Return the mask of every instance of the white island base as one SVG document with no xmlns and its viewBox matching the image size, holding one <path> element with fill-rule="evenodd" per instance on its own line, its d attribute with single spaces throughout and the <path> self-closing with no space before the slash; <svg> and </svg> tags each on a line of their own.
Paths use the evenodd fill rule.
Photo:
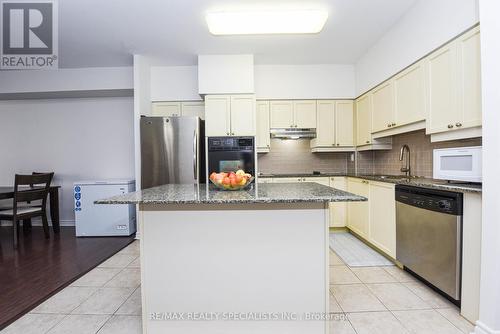
<svg viewBox="0 0 500 334">
<path fill-rule="evenodd" d="M 314 314 L 321 317 L 328 313 L 329 303 L 329 255 L 328 202 L 307 202 L 303 203 L 190 204 L 140 204 L 140 215 L 142 296 L 143 334 L 236 334 L 240 333 L 299 334 L 328 334 L 328 321 L 301 318 Z M 286 320 L 258 320 L 265 316 Z M 190 316 L 208 319 L 190 321 Z M 245 321 L 246 317 L 258 318 L 251 321 Z"/>
</svg>

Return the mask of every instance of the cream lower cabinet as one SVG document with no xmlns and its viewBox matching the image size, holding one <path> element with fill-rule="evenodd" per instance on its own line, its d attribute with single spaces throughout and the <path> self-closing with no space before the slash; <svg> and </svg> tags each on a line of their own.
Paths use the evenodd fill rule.
<svg viewBox="0 0 500 334">
<path fill-rule="evenodd" d="M 346 227 L 347 209 L 347 203 L 343 202 L 331 202 L 330 205 L 330 227 Z M 330 187 L 332 187 L 341 190 L 347 191 L 347 177 L 330 177 L 329 182 Z"/>
<path fill-rule="evenodd" d="M 347 188 L 349 192 L 368 198 L 368 201 L 362 202 L 352 202 L 347 204 L 348 210 L 348 214 L 347 227 L 357 234 L 364 238 L 368 240 L 369 234 L 369 206 L 370 192 L 369 181 L 364 180 L 356 178 L 348 178 L 347 183 Z"/>
<path fill-rule="evenodd" d="M 273 183 L 273 178 L 265 177 L 258 177 L 257 179 L 257 183 Z"/>
<path fill-rule="evenodd" d="M 299 177 L 276 177 L 278 178 L 273 178 L 273 183 L 293 183 L 300 182 L 305 178 Z"/>
<path fill-rule="evenodd" d="M 255 136 L 256 111 L 255 110 L 255 95 L 207 95 L 205 98 L 205 128 L 206 136 Z"/>
<path fill-rule="evenodd" d="M 394 259 L 396 256 L 396 219 L 395 214 L 396 210 L 395 191 L 395 185 L 390 183 L 369 181 L 369 224 L 368 241 Z"/>
</svg>

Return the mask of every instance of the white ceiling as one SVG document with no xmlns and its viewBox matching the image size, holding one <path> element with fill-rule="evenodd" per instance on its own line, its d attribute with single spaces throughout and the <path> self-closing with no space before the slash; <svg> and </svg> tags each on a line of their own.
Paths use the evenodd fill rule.
<svg viewBox="0 0 500 334">
<path fill-rule="evenodd" d="M 196 64 L 196 55 L 201 54 L 226 54 L 253 53 L 257 64 L 353 64 L 372 45 L 413 5 L 417 0 L 306 0 L 298 1 L 268 0 L 259 4 L 252 0 L 87 0 L 59 0 L 59 63 L 61 67 L 128 66 L 132 64 L 132 53 L 142 54 L 158 58 L 164 65 L 187 65 Z M 268 7 L 285 6 L 296 8 L 323 8 L 329 11 L 329 18 L 322 32 L 314 35 L 222 36 L 211 36 L 206 26 L 204 14 L 207 10 L 219 10 L 229 5 L 231 9 L 254 8 L 259 5 Z"/>
</svg>

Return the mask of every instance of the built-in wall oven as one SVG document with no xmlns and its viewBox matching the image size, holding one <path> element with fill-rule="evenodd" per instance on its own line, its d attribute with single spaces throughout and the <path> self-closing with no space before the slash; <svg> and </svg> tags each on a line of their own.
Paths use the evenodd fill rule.
<svg viewBox="0 0 500 334">
<path fill-rule="evenodd" d="M 404 185 L 396 185 L 396 258 L 403 264 L 405 268 L 436 288 L 446 295 L 458 305 L 460 301 L 461 287 L 461 268 L 463 195 L 459 193 Z"/>
<path fill-rule="evenodd" d="M 246 136 L 242 137 L 208 137 L 207 144 L 207 177 L 213 172 L 235 172 L 240 169 L 255 176 L 256 168 L 255 138 Z"/>
</svg>

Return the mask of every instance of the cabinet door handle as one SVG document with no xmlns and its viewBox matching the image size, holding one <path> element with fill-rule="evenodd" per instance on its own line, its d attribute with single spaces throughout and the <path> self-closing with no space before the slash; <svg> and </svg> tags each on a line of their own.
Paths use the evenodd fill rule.
<svg viewBox="0 0 500 334">
<path fill-rule="evenodd" d="M 303 177 L 302 181 L 306 181 L 305 177 L 304 179 Z"/>
<path fill-rule="evenodd" d="M 337 142 L 337 146 L 340 146 L 339 142 L 338 144 Z"/>
<path fill-rule="evenodd" d="M 298 179 L 299 183 L 301 180 L 299 177 Z"/>
<path fill-rule="evenodd" d="M 462 123 L 458 122 L 455 124 L 457 127 L 461 127 L 462 125 Z"/>
<path fill-rule="evenodd" d="M 386 126 L 390 128 L 391 126 L 391 124 L 386 124 L 388 125 Z"/>
<path fill-rule="evenodd" d="M 453 124 L 449 124 L 448 127 L 448 129 L 452 129 L 454 127 Z"/>
<path fill-rule="evenodd" d="M 371 142 L 367 140 L 366 142 L 367 144 Z"/>
<path fill-rule="evenodd" d="M 227 133 L 228 137 L 230 134 L 228 131 Z"/>
<path fill-rule="evenodd" d="M 391 126 L 396 126 L 396 123 L 392 123 Z"/>
</svg>

